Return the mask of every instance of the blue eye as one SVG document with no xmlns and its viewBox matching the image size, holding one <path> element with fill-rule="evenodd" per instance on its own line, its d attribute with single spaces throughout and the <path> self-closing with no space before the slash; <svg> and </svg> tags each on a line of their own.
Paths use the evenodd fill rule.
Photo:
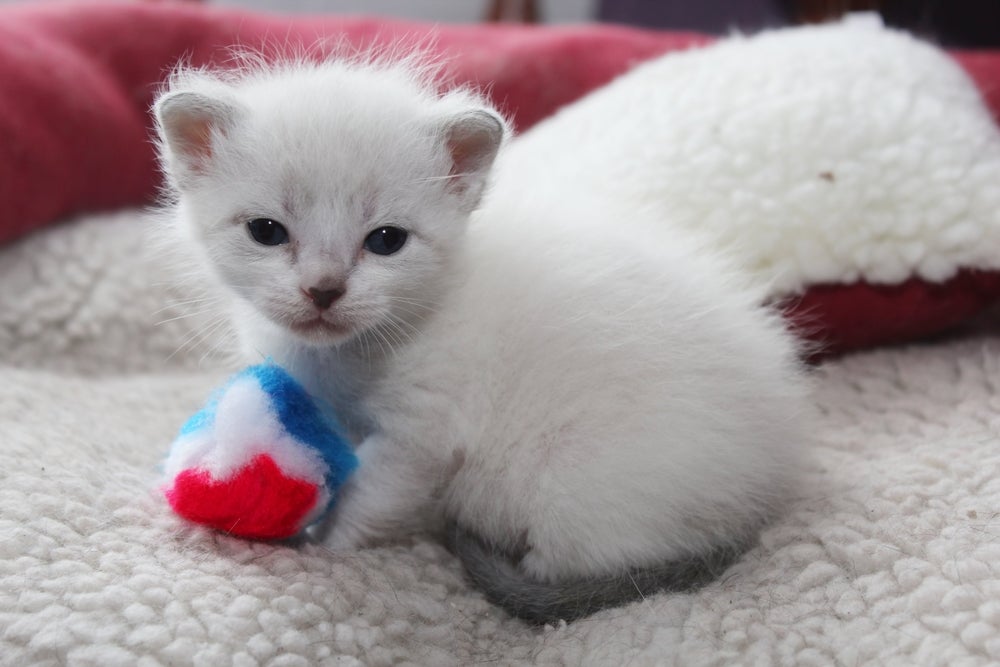
<svg viewBox="0 0 1000 667">
<path fill-rule="evenodd" d="M 247 226 L 251 235 L 255 241 L 263 245 L 273 246 L 288 243 L 289 237 L 287 230 L 283 225 L 273 220 L 264 218 L 258 218 L 250 221 Z"/>
<path fill-rule="evenodd" d="M 405 243 L 408 237 L 408 233 L 399 227 L 387 226 L 375 230 L 366 237 L 364 245 L 365 249 L 373 253 L 381 255 L 390 255 L 399 251 Z"/>
</svg>

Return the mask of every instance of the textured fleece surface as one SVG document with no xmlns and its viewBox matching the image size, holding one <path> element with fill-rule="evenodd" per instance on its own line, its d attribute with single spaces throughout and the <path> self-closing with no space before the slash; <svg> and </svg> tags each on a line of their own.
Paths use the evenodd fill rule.
<svg viewBox="0 0 1000 667">
<path fill-rule="evenodd" d="M 784 517 L 765 532 L 760 543 L 719 581 L 696 594 L 657 596 L 565 626 L 534 629 L 507 618 L 464 583 L 459 564 L 433 540 L 338 555 L 311 544 L 260 544 L 186 525 L 173 516 L 157 491 L 157 469 L 177 428 L 229 371 L 210 345 L 183 346 L 194 325 L 184 318 L 156 327 L 153 322 L 177 316 L 175 307 L 155 314 L 171 296 L 141 249 L 143 224 L 124 215 L 45 230 L 0 252 L 0 520 L 0 663 L 103 665 L 381 665 L 387 664 L 700 665 L 747 664 L 822 665 L 985 665 L 1000 662 L 1000 340 L 989 328 L 946 342 L 849 356 L 822 366 L 815 373 L 820 416 L 801 492 Z"/>
</svg>

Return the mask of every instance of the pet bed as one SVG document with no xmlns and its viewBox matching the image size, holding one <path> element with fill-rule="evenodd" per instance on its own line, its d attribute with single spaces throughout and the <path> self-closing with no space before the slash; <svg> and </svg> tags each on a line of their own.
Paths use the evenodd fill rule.
<svg viewBox="0 0 1000 667">
<path fill-rule="evenodd" d="M 1000 417 L 1000 342 L 988 317 L 974 323 L 970 318 L 996 299 L 989 287 L 920 281 L 866 286 L 869 290 L 917 289 L 921 296 L 899 310 L 891 297 L 863 318 L 866 336 L 849 339 L 853 348 L 883 341 L 880 324 L 915 313 L 932 327 L 894 328 L 891 338 L 909 338 L 965 323 L 965 330 L 944 340 L 857 352 L 825 362 L 814 371 L 819 409 L 812 460 L 793 506 L 722 579 L 693 594 L 656 596 L 566 625 L 532 628 L 505 616 L 465 583 L 457 560 L 428 539 L 343 555 L 309 543 L 253 543 L 186 525 L 171 514 L 156 490 L 158 465 L 178 427 L 230 370 L 212 347 L 226 345 L 226 332 L 181 316 L 189 307 L 145 249 L 148 221 L 129 207 L 151 199 L 156 183 L 145 112 L 156 84 L 172 61 L 186 52 L 197 62 L 226 57 L 219 45 L 345 34 L 355 44 L 401 36 L 424 39 L 429 27 L 370 19 L 296 19 L 186 6 L 48 3 L 0 9 L 0 229 L 7 243 L 0 251 L 0 531 L 0 661 L 9 664 L 152 665 L 465 664 L 867 664 L 986 665 L 1000 660 Z M 559 29 L 439 27 L 434 48 L 451 55 L 456 79 L 487 83 L 524 128 L 636 62 L 663 51 L 703 43 L 703 38 L 603 27 Z M 955 54 L 995 109 L 1000 109 L 1000 57 L 987 53 Z M 965 299 L 969 302 L 945 317 L 927 309 Z M 122 209 L 58 225 L 49 224 L 97 209 Z M 837 318 L 820 322 L 836 332 Z"/>
</svg>

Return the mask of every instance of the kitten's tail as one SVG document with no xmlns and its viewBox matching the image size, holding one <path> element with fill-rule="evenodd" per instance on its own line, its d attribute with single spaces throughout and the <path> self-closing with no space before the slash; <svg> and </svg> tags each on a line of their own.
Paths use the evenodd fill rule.
<svg viewBox="0 0 1000 667">
<path fill-rule="evenodd" d="M 705 553 L 651 567 L 630 569 L 617 574 L 599 577 L 570 579 L 552 583 L 538 580 L 525 573 L 510 556 L 453 522 L 448 528 L 448 545 L 462 562 L 470 579 L 484 592 L 486 598 L 512 615 L 534 624 L 556 623 L 560 620 L 572 621 L 603 609 L 637 600 L 658 592 L 677 592 L 690 590 L 706 584 L 717 578 L 745 549 L 746 545 L 717 547 Z"/>
</svg>

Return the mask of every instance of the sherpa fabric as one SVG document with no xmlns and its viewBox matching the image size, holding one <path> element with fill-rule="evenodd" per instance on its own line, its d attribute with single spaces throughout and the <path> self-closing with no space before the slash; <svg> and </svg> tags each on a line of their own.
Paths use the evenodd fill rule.
<svg viewBox="0 0 1000 667">
<path fill-rule="evenodd" d="M 208 323 L 178 318 L 184 297 L 143 276 L 157 266 L 140 252 L 144 222 L 129 213 L 52 228 L 0 251 L 0 476 L 0 663 L 14 665 L 453 665 L 488 664 L 591 665 L 990 665 L 1000 661 L 1000 344 L 995 327 L 946 342 L 859 354 L 830 362 L 814 371 L 819 413 L 811 462 L 789 513 L 764 532 L 760 543 L 716 582 L 691 595 L 659 595 L 564 626 L 534 629 L 507 617 L 464 582 L 459 563 L 433 540 L 343 554 L 306 543 L 255 543 L 190 525 L 173 515 L 157 490 L 159 466 L 177 429 L 229 372 L 209 343 L 197 346 L 185 342 Z"/>
<path fill-rule="evenodd" d="M 884 28 L 877 16 L 861 14 L 834 23 L 734 37 L 646 63 L 528 131 L 501 157 L 496 196 L 513 199 L 533 190 L 552 201 L 612 201 L 621 226 L 633 219 L 663 220 L 664 229 L 704 233 L 763 279 L 772 298 L 793 295 L 792 314 L 836 324 L 818 338 L 838 348 L 854 348 L 870 343 L 931 332 L 947 320 L 962 321 L 962 309 L 1000 297 L 1000 131 L 968 74 L 945 52 L 908 34 Z M 821 286 L 838 285 L 836 294 Z M 928 319 L 912 314 L 935 313 Z"/>
</svg>

